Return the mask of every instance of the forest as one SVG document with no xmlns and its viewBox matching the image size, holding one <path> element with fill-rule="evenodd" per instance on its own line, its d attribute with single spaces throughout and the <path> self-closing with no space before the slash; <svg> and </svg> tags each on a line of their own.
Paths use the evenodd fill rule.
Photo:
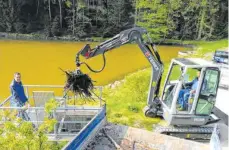
<svg viewBox="0 0 229 150">
<path fill-rule="evenodd" d="M 113 36 L 123 30 L 136 26 L 140 26 L 146 28 L 149 32 L 152 38 L 158 40 L 164 39 L 185 40 L 212 40 L 226 38 L 228 37 L 228 0 L 0 0 L 0 32 L 5 33 L 15 33 L 28 34 L 45 35 L 48 37 L 56 37 L 69 35 L 80 39 L 90 37 L 100 37 L 105 38 Z"/>
</svg>

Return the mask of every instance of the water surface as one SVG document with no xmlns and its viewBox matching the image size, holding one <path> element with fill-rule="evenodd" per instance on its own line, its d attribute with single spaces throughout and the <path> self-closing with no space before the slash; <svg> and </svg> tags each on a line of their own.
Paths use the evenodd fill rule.
<svg viewBox="0 0 229 150">
<path fill-rule="evenodd" d="M 9 86 L 10 82 L 12 81 L 14 72 L 20 72 L 22 75 L 23 84 L 55 85 L 63 85 L 65 81 L 65 74 L 58 68 L 73 70 L 75 69 L 75 56 L 78 51 L 87 43 L 83 42 L 65 42 L 25 41 L 1 40 L 0 43 L 0 100 L 4 99 L 10 95 Z M 129 44 L 116 49 L 106 53 L 106 57 L 107 61 L 106 67 L 103 72 L 97 74 L 91 73 L 87 70 L 85 66 L 82 67 L 82 71 L 89 74 L 92 78 L 92 79 L 97 81 L 95 85 L 103 85 L 107 84 L 116 80 L 122 79 L 127 74 L 149 66 L 151 66 L 145 58 L 138 46 L 134 44 Z M 182 47 L 166 46 L 158 46 L 157 49 L 158 49 L 162 59 L 165 62 L 169 62 L 172 58 L 177 56 L 179 50 L 183 49 Z M 91 66 L 91 67 L 95 69 L 99 69 L 103 66 L 102 56 L 99 56 L 85 61 Z M 96 43 L 91 43 L 94 45 Z"/>
</svg>

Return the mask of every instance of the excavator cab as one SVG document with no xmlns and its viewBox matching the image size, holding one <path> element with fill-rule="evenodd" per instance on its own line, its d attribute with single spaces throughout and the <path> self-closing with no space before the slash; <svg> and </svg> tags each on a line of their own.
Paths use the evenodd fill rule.
<svg viewBox="0 0 229 150">
<path fill-rule="evenodd" d="M 215 65 L 205 60 L 198 58 L 187 58 L 189 59 L 181 58 L 177 58 L 172 60 L 165 82 L 161 96 L 161 109 L 163 118 L 171 125 L 190 126 L 199 126 L 207 124 L 215 121 L 219 119 L 213 114 L 212 115 L 212 110 L 215 104 L 219 82 L 220 74 L 219 68 Z M 181 110 L 178 107 L 181 102 L 184 108 L 185 109 Z"/>
</svg>

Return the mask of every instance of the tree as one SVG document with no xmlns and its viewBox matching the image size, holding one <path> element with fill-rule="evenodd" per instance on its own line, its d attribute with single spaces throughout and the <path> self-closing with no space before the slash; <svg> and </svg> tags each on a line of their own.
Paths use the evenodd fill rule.
<svg viewBox="0 0 229 150">
<path fill-rule="evenodd" d="M 197 1 L 188 1 L 174 0 L 169 2 L 172 9 L 169 10 L 171 10 L 169 14 L 170 17 L 173 21 L 174 26 L 174 30 L 173 30 L 169 33 L 168 38 L 177 39 L 190 39 L 194 38 L 196 34 L 197 21 L 198 15 L 197 17 L 198 12 L 196 10 L 196 6 L 199 4 L 195 2 Z"/>
<path fill-rule="evenodd" d="M 121 31 L 138 25 L 146 28 L 154 39 L 169 38 L 167 39 L 208 40 L 223 38 L 227 38 L 228 34 L 228 0 L 133 0 L 79 0 L 4 0 L 0 0 L 0 32 L 23 33 L 48 33 L 47 35 L 52 37 L 51 30 L 57 19 L 59 24 L 58 26 L 60 33 L 56 34 L 56 36 L 67 35 L 75 36 L 79 38 L 92 37 L 109 37 L 113 36 Z"/>
<path fill-rule="evenodd" d="M 107 0 L 106 6 L 107 12 L 105 15 L 107 19 L 105 26 L 107 27 L 102 31 L 103 38 L 104 37 L 109 37 L 114 35 L 125 29 L 130 28 L 134 25 L 134 19 L 132 15 L 132 13 L 134 10 L 134 8 L 132 4 L 132 1 L 128 0 L 116 0 L 115 3 L 111 0 Z"/>
<path fill-rule="evenodd" d="M 50 23 L 52 19 L 51 8 L 51 2 L 50 1 L 52 0 L 48 0 L 49 15 L 50 21 Z"/>
<path fill-rule="evenodd" d="M 24 150 L 40 150 L 53 149 L 51 148 L 55 146 L 54 145 L 48 141 L 46 134 L 54 130 L 54 125 L 56 124 L 56 120 L 50 117 L 52 113 L 56 108 L 59 104 L 54 100 L 53 99 L 46 103 L 45 108 L 46 116 L 43 124 L 41 124 L 36 130 L 33 126 L 31 122 L 27 122 L 21 119 L 16 117 L 16 111 L 2 111 L 1 114 L 0 118 L 3 122 L 4 121 L 1 125 L 2 126 L 0 130 L 0 147 L 1 149 Z"/>
<path fill-rule="evenodd" d="M 73 36 L 82 37 L 84 37 L 86 34 L 85 28 L 87 28 L 89 30 L 87 26 L 90 25 L 90 19 L 85 12 L 86 4 L 84 1 L 80 0 L 72 0 L 72 3 L 71 1 L 67 1 L 67 5 L 73 9 L 68 10 L 68 15 L 73 17 L 68 17 L 66 18 L 68 23 L 68 27 L 71 32 L 72 32 Z"/>
<path fill-rule="evenodd" d="M 157 39 L 161 38 L 165 36 L 169 33 L 169 31 L 173 29 L 173 23 L 170 17 L 169 16 L 169 6 L 167 2 L 163 2 L 160 0 L 141 0 L 136 1 L 136 9 L 138 9 L 138 13 L 137 20 L 138 20 L 136 24 L 139 26 L 145 27 L 149 32 L 149 33 L 153 39 Z"/>
<path fill-rule="evenodd" d="M 8 32 L 14 32 L 15 30 L 15 25 L 19 18 L 20 11 L 22 6 L 25 2 L 26 1 L 20 0 L 19 1 L 13 0 L 4 1 L 6 0 L 0 0 L 0 26 L 1 26 Z"/>
<path fill-rule="evenodd" d="M 211 37 L 215 27 L 216 21 L 216 14 L 219 9 L 219 0 L 203 0 L 200 2 L 199 9 L 200 9 L 199 12 L 198 29 L 198 35 L 196 39 L 198 40 L 203 39 L 207 39 Z"/>
<path fill-rule="evenodd" d="M 62 0 L 58 0 L 59 6 L 59 12 L 60 10 L 59 14 L 60 28 L 62 28 Z"/>
<path fill-rule="evenodd" d="M 223 38 L 228 37 L 228 0 L 220 0 L 219 5 L 218 3 L 219 7 L 219 11 L 215 14 L 217 14 L 217 18 L 216 21 L 215 26 L 212 37 L 214 39 L 219 38 Z"/>
<path fill-rule="evenodd" d="M 36 14 L 36 18 L 38 16 L 40 4 L 40 0 L 37 0 L 37 7 Z"/>
<path fill-rule="evenodd" d="M 60 25 L 60 21 L 58 20 L 60 20 L 59 16 L 56 16 L 53 20 L 52 24 L 51 25 L 51 32 L 53 36 L 60 36 L 60 27 L 61 29 Z"/>
</svg>

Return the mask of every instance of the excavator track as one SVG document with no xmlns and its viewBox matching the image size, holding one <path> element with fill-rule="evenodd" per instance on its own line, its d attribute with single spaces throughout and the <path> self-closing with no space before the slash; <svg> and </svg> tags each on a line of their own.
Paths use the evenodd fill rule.
<svg viewBox="0 0 229 150">
<path fill-rule="evenodd" d="M 192 140 L 200 142 L 209 142 L 210 139 L 213 131 L 215 129 L 212 127 L 157 127 L 154 131 L 158 133 L 169 135 L 185 139 Z"/>
</svg>

